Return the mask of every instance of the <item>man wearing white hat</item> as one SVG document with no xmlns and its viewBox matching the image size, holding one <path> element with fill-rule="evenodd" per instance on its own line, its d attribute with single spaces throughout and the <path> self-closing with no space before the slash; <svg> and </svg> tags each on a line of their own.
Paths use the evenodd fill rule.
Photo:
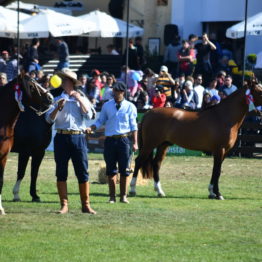
<svg viewBox="0 0 262 262">
<path fill-rule="evenodd" d="M 166 101 L 170 101 L 171 103 L 175 102 L 173 100 L 173 94 L 174 84 L 175 82 L 171 75 L 171 74 L 168 73 L 168 69 L 167 66 L 163 65 L 162 65 L 160 69 L 159 77 L 157 78 L 156 85 L 158 86 L 162 86 L 163 88 L 163 92 L 166 96 Z"/>
<path fill-rule="evenodd" d="M 56 165 L 57 186 L 58 192 L 60 198 L 61 206 L 59 213 L 63 214 L 68 213 L 67 181 L 68 171 L 68 162 L 70 158 L 73 164 L 74 170 L 78 180 L 79 186 L 80 196 L 82 204 L 82 212 L 85 213 L 95 214 L 96 212 L 90 207 L 89 192 L 89 181 L 87 151 L 87 145 L 85 136 L 86 124 L 85 126 L 86 119 L 91 119 L 93 111 L 91 104 L 84 94 L 76 90 L 76 87 L 82 84 L 77 79 L 77 74 L 68 69 L 66 69 L 56 74 L 62 79 L 62 94 L 55 99 L 56 103 L 46 114 L 46 120 L 50 123 L 55 123 L 56 135 L 54 139 L 54 153 Z"/>
</svg>

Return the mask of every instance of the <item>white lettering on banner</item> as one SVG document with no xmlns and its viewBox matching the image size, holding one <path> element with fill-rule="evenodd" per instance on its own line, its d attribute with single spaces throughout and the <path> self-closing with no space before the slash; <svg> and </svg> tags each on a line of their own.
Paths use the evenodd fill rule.
<svg viewBox="0 0 262 262">
<path fill-rule="evenodd" d="M 168 153 L 179 154 L 184 154 L 185 153 L 185 149 L 177 146 L 172 146 L 168 148 Z"/>
<path fill-rule="evenodd" d="M 38 37 L 38 33 L 28 33 L 27 36 L 30 37 Z"/>
</svg>

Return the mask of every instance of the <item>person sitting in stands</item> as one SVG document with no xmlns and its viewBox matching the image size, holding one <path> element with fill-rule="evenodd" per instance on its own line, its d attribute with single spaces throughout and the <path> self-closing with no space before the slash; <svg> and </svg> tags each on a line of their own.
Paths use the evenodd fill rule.
<svg viewBox="0 0 262 262">
<path fill-rule="evenodd" d="M 147 67 L 144 71 L 143 81 L 144 81 L 147 87 L 147 91 L 149 96 L 150 101 L 151 100 L 155 93 L 155 89 L 156 83 L 158 76 L 152 69 L 148 68 Z"/>
<path fill-rule="evenodd" d="M 114 98 L 113 95 L 113 90 L 112 88 L 113 86 L 116 82 L 115 76 L 113 74 L 109 74 L 107 77 L 106 83 L 104 87 L 103 87 L 101 91 L 102 97 L 102 101 L 103 103 L 108 101 Z"/>
<path fill-rule="evenodd" d="M 221 97 L 223 99 L 227 97 L 234 92 L 237 91 L 237 87 L 236 86 L 232 84 L 232 77 L 229 75 L 228 74 L 225 78 L 225 82 L 224 86 L 222 86 L 219 90 L 219 94 Z"/>
<path fill-rule="evenodd" d="M 158 86 L 162 86 L 163 95 L 164 94 L 166 95 L 167 100 L 172 102 L 173 104 L 172 93 L 173 86 L 175 82 L 171 75 L 168 72 L 168 68 L 165 66 L 161 66 L 159 76 L 157 79 L 156 84 Z"/>
<path fill-rule="evenodd" d="M 96 107 L 100 100 L 100 91 L 97 85 L 96 86 L 96 81 L 95 79 L 91 79 L 87 86 L 86 93 L 86 94 L 90 101 L 93 105 L 95 107 Z"/>
<path fill-rule="evenodd" d="M 166 95 L 162 93 L 163 87 L 161 86 L 156 86 L 155 90 L 155 94 L 152 99 L 152 102 L 153 108 L 162 107 L 164 107 L 166 100 Z"/>
<path fill-rule="evenodd" d="M 144 109 L 148 109 L 149 107 L 149 98 L 148 94 L 146 90 L 146 86 L 144 82 L 142 81 L 141 81 L 138 87 L 138 90 L 135 95 L 132 102 L 135 104 L 138 110 Z"/>
<path fill-rule="evenodd" d="M 216 89 L 217 87 L 217 80 L 216 78 L 212 78 L 208 86 L 205 90 L 205 93 L 209 93 L 211 97 L 215 95 L 216 96 L 220 95 L 219 94 L 218 90 Z"/>
<path fill-rule="evenodd" d="M 0 72 L 0 87 L 1 87 L 7 84 L 8 83 L 7 78 L 7 77 L 6 73 L 2 72 Z"/>
<path fill-rule="evenodd" d="M 184 88 L 182 89 L 181 96 L 181 100 L 180 102 L 181 108 L 188 110 L 195 110 L 197 107 L 198 101 L 198 97 L 196 93 L 193 88 L 193 83 L 189 80 L 187 80 L 184 85 Z"/>
</svg>

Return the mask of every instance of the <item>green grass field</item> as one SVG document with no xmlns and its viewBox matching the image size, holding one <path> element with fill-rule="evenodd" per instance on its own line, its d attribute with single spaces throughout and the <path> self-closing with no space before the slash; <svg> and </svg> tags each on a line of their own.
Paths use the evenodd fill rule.
<svg viewBox="0 0 262 262">
<path fill-rule="evenodd" d="M 21 187 L 21 195 L 22 202 L 12 202 L 12 188 L 16 179 L 17 154 L 10 155 L 5 173 L 5 183 L 2 196 L 4 209 L 8 215 L 0 217 L 0 261 L 24 262 L 85 261 L 109 262 L 113 261 L 160 262 L 176 261 L 211 262 L 239 261 L 248 262 L 262 261 L 262 228 L 261 159 L 247 159 L 233 158 L 225 160 L 220 181 L 220 189 L 226 201 L 209 200 L 207 188 L 210 179 L 212 166 L 212 157 L 166 157 L 161 170 L 161 180 L 163 188 L 167 196 L 163 198 L 158 198 L 153 190 L 153 181 L 149 181 L 147 185 L 137 186 L 137 197 L 129 199 L 131 204 L 127 205 L 118 202 L 113 205 L 108 204 L 107 185 L 97 183 L 99 166 L 102 159 L 102 155 L 90 155 L 91 195 L 92 207 L 99 213 L 95 216 L 81 213 L 77 182 L 70 164 L 69 187 L 70 214 L 58 215 L 59 203 L 56 191 L 54 171 L 55 167 L 52 153 L 48 153 L 43 161 L 38 182 L 38 193 L 41 197 L 42 203 L 32 203 L 29 193 L 29 169 Z"/>
</svg>

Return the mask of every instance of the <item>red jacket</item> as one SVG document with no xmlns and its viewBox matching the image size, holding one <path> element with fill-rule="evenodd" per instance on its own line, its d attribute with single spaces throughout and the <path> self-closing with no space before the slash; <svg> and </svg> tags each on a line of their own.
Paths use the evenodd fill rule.
<svg viewBox="0 0 262 262">
<path fill-rule="evenodd" d="M 154 95 L 152 99 L 152 103 L 154 108 L 160 107 L 164 107 L 166 100 L 166 95 L 164 94 L 160 94 L 160 96 L 158 96 Z"/>
</svg>

